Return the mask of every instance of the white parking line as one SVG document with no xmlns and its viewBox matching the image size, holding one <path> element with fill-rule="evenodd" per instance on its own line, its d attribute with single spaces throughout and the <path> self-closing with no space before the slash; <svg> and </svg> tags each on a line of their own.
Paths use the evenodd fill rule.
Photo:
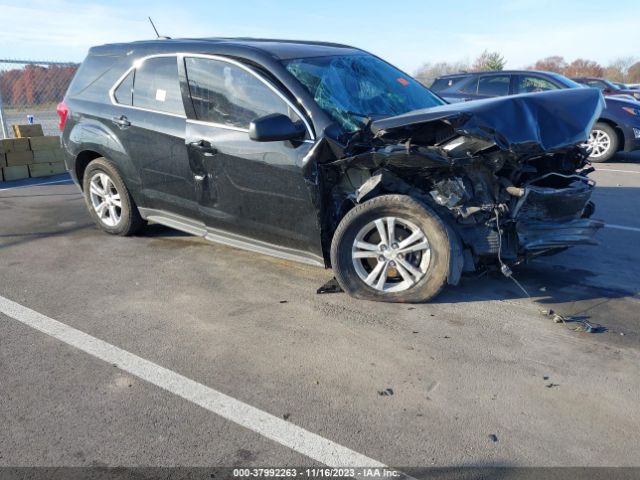
<svg viewBox="0 0 640 480">
<path fill-rule="evenodd" d="M 0 189 L 0 191 L 5 191 L 23 188 L 33 187 L 37 186 L 50 185 L 60 183 L 72 182 L 70 178 L 65 178 L 67 179 L 63 179 L 54 181 L 38 183 L 33 184 L 21 185 L 13 187 L 4 188 Z"/>
<path fill-rule="evenodd" d="M 610 228 L 614 229 L 623 230 L 627 231 L 640 232 L 640 228 L 620 225 L 610 224 L 606 223 L 605 226 L 606 228 Z"/>
<path fill-rule="evenodd" d="M 156 364 L 30 309 L 8 299 L 0 296 L 0 312 L 14 319 L 108 363 L 116 365 L 120 369 L 151 383 L 233 422 L 319 462 L 332 467 L 359 467 L 386 468 L 383 464 L 277 417 Z"/>
</svg>

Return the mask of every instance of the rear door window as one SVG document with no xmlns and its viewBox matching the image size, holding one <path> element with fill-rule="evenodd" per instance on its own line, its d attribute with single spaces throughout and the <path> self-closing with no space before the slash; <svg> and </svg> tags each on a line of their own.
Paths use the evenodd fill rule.
<svg viewBox="0 0 640 480">
<path fill-rule="evenodd" d="M 550 81 L 542 77 L 522 75 L 518 77 L 515 88 L 515 93 L 519 94 L 522 93 L 531 93 L 540 92 L 559 89 L 559 87 Z"/>
<path fill-rule="evenodd" d="M 510 76 L 508 75 L 491 75 L 489 76 L 480 76 L 478 83 L 478 94 L 486 96 L 504 96 L 509 94 Z"/>
<path fill-rule="evenodd" d="M 136 69 L 133 93 L 133 106 L 150 110 L 180 115 L 184 115 L 184 107 L 179 82 L 176 56 L 148 58 L 141 66 Z"/>
<path fill-rule="evenodd" d="M 288 116 L 294 121 L 301 120 L 284 100 L 269 87 L 255 76 L 242 68 L 230 63 L 216 59 L 187 57 L 185 61 L 189 90 L 197 120 L 204 121 L 248 130 L 250 122 L 258 118 L 269 114 L 280 113 Z"/>
</svg>

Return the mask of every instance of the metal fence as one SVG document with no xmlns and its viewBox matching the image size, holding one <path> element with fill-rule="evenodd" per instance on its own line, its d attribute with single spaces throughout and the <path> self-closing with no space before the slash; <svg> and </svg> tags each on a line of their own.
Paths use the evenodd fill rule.
<svg viewBox="0 0 640 480">
<path fill-rule="evenodd" d="M 57 103 L 61 101 L 79 64 L 68 62 L 30 61 L 24 60 L 0 59 L 0 138 L 10 138 L 14 136 L 12 125 L 29 123 L 29 118 L 33 116 L 33 122 L 42 125 L 45 135 L 58 135 L 58 117 L 56 111 Z"/>
</svg>

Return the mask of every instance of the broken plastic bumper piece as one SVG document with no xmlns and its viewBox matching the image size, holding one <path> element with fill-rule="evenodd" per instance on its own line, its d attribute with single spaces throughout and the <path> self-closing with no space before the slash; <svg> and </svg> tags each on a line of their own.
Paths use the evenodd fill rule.
<svg viewBox="0 0 640 480">
<path fill-rule="evenodd" d="M 520 222 L 517 226 L 517 231 L 519 243 L 521 248 L 528 251 L 543 250 L 567 247 L 577 245 L 592 245 L 598 243 L 593 239 L 594 235 L 605 225 L 602 221 L 583 218 L 574 220 L 565 222 Z"/>
</svg>

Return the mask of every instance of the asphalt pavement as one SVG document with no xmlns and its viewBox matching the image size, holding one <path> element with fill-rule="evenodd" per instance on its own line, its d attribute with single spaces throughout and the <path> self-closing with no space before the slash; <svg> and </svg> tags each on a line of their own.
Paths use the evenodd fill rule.
<svg viewBox="0 0 640 480">
<path fill-rule="evenodd" d="M 529 299 L 511 280 L 495 275 L 466 278 L 460 287 L 448 287 L 434 302 L 412 306 L 359 301 L 342 294 L 317 295 L 315 290 L 333 276 L 327 271 L 218 245 L 153 224 L 142 235 L 125 239 L 102 234 L 92 223 L 77 188 L 64 176 L 0 185 L 0 466 L 299 466 L 366 462 L 405 467 L 518 466 L 639 466 L 640 321 L 640 155 L 623 155 L 615 162 L 595 166 L 597 217 L 607 222 L 596 247 L 581 247 L 513 269 L 516 278 L 533 298 Z M 580 323 L 556 323 L 538 311 L 548 309 L 600 326 L 597 334 L 574 330 Z"/>
</svg>

